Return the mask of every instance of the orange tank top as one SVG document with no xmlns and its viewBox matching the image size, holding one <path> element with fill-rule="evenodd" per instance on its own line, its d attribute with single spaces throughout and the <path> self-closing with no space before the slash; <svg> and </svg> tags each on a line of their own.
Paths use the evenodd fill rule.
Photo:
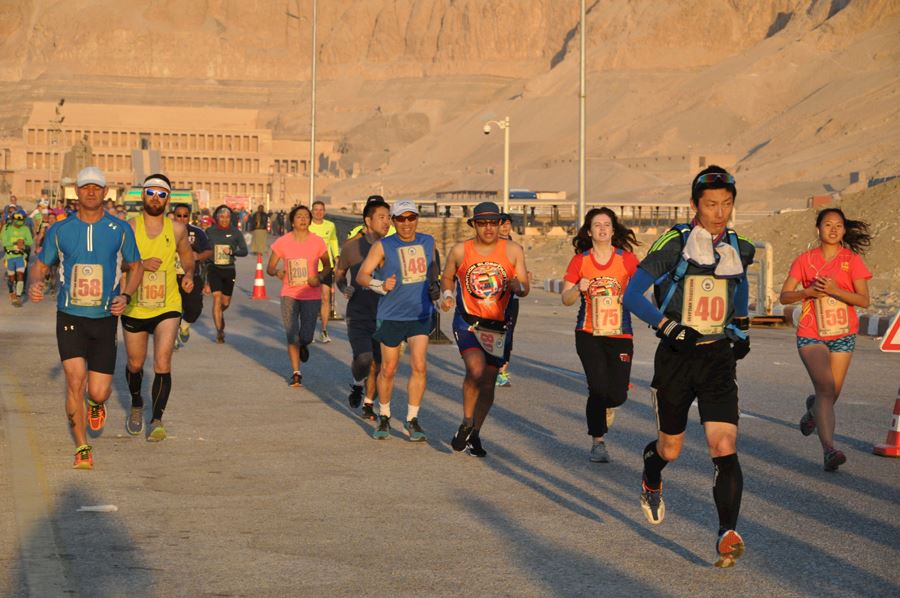
<svg viewBox="0 0 900 598">
<path fill-rule="evenodd" d="M 457 310 L 464 314 L 481 319 L 499 321 L 505 321 L 506 308 L 512 295 L 508 288 L 508 283 L 515 275 L 515 267 L 507 255 L 507 241 L 502 239 L 498 240 L 493 252 L 485 257 L 476 251 L 474 238 L 464 242 L 464 258 L 456 273 L 457 285 Z"/>
</svg>

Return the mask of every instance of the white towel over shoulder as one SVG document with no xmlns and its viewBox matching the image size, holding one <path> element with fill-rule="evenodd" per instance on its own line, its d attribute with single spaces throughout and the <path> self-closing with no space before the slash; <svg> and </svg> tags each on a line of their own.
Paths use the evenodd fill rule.
<svg viewBox="0 0 900 598">
<path fill-rule="evenodd" d="M 711 267 L 715 265 L 714 275 L 718 278 L 728 278 L 742 275 L 744 271 L 742 262 L 739 253 L 726 240 L 725 235 L 714 248 L 711 234 L 701 226 L 694 226 L 682 251 L 683 258 L 698 266 L 705 267 Z"/>
</svg>

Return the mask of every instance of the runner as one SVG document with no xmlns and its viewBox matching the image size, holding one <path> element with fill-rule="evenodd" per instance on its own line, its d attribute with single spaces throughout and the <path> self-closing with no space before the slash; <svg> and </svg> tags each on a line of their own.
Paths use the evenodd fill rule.
<svg viewBox="0 0 900 598">
<path fill-rule="evenodd" d="M 29 229 L 25 224 L 25 215 L 23 211 L 15 211 L 0 235 L 0 242 L 5 251 L 5 260 L 8 286 L 12 305 L 22 307 L 22 296 L 24 292 L 25 278 L 29 253 L 33 243 L 33 238 Z"/>
<path fill-rule="evenodd" d="M 407 387 L 408 407 L 404 430 L 411 441 L 426 441 L 426 436 L 419 423 L 418 414 L 426 388 L 426 365 L 429 336 L 433 327 L 434 304 L 429 290 L 432 283 L 439 275 L 434 239 L 431 235 L 417 232 L 419 212 L 415 203 L 409 200 L 401 200 L 394 203 L 389 213 L 398 233 L 375 242 L 361 266 L 357 276 L 357 284 L 383 294 L 377 309 L 377 327 L 373 339 L 381 344 L 382 363 L 377 379 L 380 416 L 373 437 L 377 439 L 390 439 L 391 400 L 395 376 L 401 353 L 401 343 L 405 341 L 409 346 L 411 372 Z M 377 268 L 382 279 L 372 278 Z"/>
<path fill-rule="evenodd" d="M 511 383 L 508 375 L 509 359 L 512 351 L 514 330 L 516 325 L 519 311 L 519 298 L 513 294 L 507 306 L 506 315 L 506 319 L 508 331 L 508 339 L 506 352 L 504 356 L 504 362 L 498 372 L 496 385 L 500 387 L 510 387 Z M 511 241 L 512 219 L 510 214 L 501 212 L 499 234 L 500 239 Z"/>
<path fill-rule="evenodd" d="M 323 343 L 331 343 L 327 328 L 332 306 L 332 292 L 333 276 L 331 272 L 339 253 L 339 248 L 336 228 L 334 223 L 325 219 L 326 213 L 324 202 L 318 200 L 313 202 L 312 207 L 313 222 L 309 225 L 309 231 L 317 235 L 325 241 L 328 250 L 329 266 L 329 274 L 326 276 L 320 267 L 321 297 L 320 315 L 322 324 L 320 334 L 316 340 Z"/>
<path fill-rule="evenodd" d="M 176 348 L 187 343 L 190 337 L 190 326 L 202 315 L 204 278 L 203 265 L 213 257 L 213 250 L 206 233 L 200 228 L 191 223 L 191 206 L 187 204 L 177 204 L 173 211 L 175 221 L 183 224 L 186 228 L 194 262 L 193 287 L 190 292 L 185 292 L 182 286 L 184 269 L 176 255 L 176 272 L 178 276 L 178 287 L 181 294 L 182 304 L 182 317 L 177 336 Z"/>
<path fill-rule="evenodd" d="M 125 430 L 132 436 L 139 435 L 144 429 L 142 386 L 144 364 L 146 360 L 150 335 L 153 335 L 153 354 L 152 413 L 147 441 L 156 442 L 164 440 L 168 435 L 161 421 L 172 389 L 171 363 L 182 307 L 181 292 L 190 294 L 194 288 L 194 260 L 186 228 L 181 222 L 174 222 L 165 215 L 171 191 L 171 182 L 164 174 L 152 174 L 145 178 L 142 187 L 143 211 L 127 223 L 133 230 L 142 257 L 143 271 L 138 293 L 132 298 L 122 317 L 122 328 L 128 360 L 125 375 L 131 397 L 131 408 Z M 185 275 L 178 281 L 176 262 L 180 262 Z"/>
<path fill-rule="evenodd" d="M 341 249 L 335 277 L 337 287 L 347 299 L 346 320 L 347 334 L 351 347 L 353 358 L 351 369 L 353 380 L 348 401 L 352 409 L 357 409 L 363 400 L 362 416 L 372 421 L 378 419 L 373 407 L 376 390 L 376 380 L 382 359 L 380 343 L 372 338 L 376 330 L 376 318 L 380 294 L 357 284 L 359 268 L 374 244 L 385 236 L 390 226 L 390 206 L 379 196 L 371 196 L 363 209 L 364 233 L 346 242 Z M 350 277 L 349 283 L 346 275 L 349 271 Z"/>
<path fill-rule="evenodd" d="M 364 222 L 351 229 L 347 234 L 346 240 L 352 240 L 362 235 L 366 232 L 367 226 L 365 222 Z M 366 201 L 366 206 L 373 202 L 379 201 L 387 205 L 387 203 L 381 195 L 369 195 Z M 396 233 L 395 227 L 391 224 L 386 235 L 382 236 L 388 236 Z"/>
<path fill-rule="evenodd" d="M 287 339 L 287 349 L 293 372 L 289 380 L 289 386 L 302 387 L 300 363 L 309 360 L 308 346 L 313 340 L 317 315 L 321 303 L 320 276 L 330 276 L 331 270 L 324 241 L 308 229 L 313 216 L 307 206 L 296 206 L 291 211 L 289 217 L 293 230 L 277 239 L 271 247 L 272 251 L 267 268 L 267 273 L 284 281 L 281 292 L 281 311 Z M 278 262 L 282 262 L 282 269 L 278 269 Z"/>
<path fill-rule="evenodd" d="M 858 327 L 858 318 L 855 307 L 868 307 L 870 301 L 867 281 L 872 275 L 861 258 L 872 241 L 866 222 L 849 220 L 839 208 L 826 208 L 818 213 L 816 220 L 819 246 L 798 256 L 793 263 L 781 291 L 780 302 L 785 305 L 803 301 L 802 310 L 797 330 L 797 345 L 799 354 L 813 384 L 815 393 L 806 398 L 806 412 L 800 420 L 800 431 L 806 437 L 816 429 L 823 449 L 825 471 L 836 471 L 846 460 L 845 454 L 833 446 L 836 415 L 834 406 L 838 399 L 853 355 Z"/>
<path fill-rule="evenodd" d="M 575 339 L 576 350 L 585 372 L 589 392 L 586 408 L 588 433 L 593 439 L 590 455 L 590 462 L 609 463 L 609 456 L 604 439 L 615 417 L 615 410 L 627 400 L 633 351 L 632 329 L 630 313 L 622 308 L 622 295 L 639 263 L 632 250 L 638 244 L 634 232 L 622 225 L 613 211 L 604 207 L 589 210 L 580 229 L 572 241 L 575 251 L 566 271 L 561 299 L 564 305 L 572 305 L 580 298 L 580 308 L 577 317 Z"/>
<path fill-rule="evenodd" d="M 677 225 L 654 242 L 626 289 L 623 306 L 656 329 L 661 342 L 657 347 L 651 391 L 657 415 L 658 437 L 645 447 L 641 506 L 650 524 L 661 524 L 665 514 L 661 477 L 662 468 L 680 456 L 690 407 L 696 397 L 715 472 L 713 494 L 719 517 L 716 567 L 731 567 L 744 550 L 743 538 L 735 531 L 741 502 L 743 478 L 736 450 L 737 427 L 739 414 L 735 363 L 750 351 L 746 268 L 753 262 L 754 244 L 727 228 L 737 192 L 733 176 L 719 166 L 710 166 L 696 175 L 691 186 L 691 205 L 696 214 L 691 224 Z M 659 310 L 642 295 L 653 283 Z"/>
<path fill-rule="evenodd" d="M 235 265 L 235 257 L 242 257 L 248 255 L 248 249 L 243 235 L 232 222 L 232 210 L 223 204 L 216 208 L 213 215 L 214 224 L 206 230 L 209 241 L 213 248 L 212 262 L 207 269 L 207 283 L 213 296 L 213 319 L 217 332 L 216 343 L 225 343 L 225 326 L 224 313 L 230 305 L 236 274 Z"/>
<path fill-rule="evenodd" d="M 66 411 L 76 446 L 74 468 L 93 469 L 93 450 L 86 440 L 85 421 L 94 432 L 103 429 L 106 417 L 105 401 L 109 398 L 116 359 L 116 337 L 118 320 L 139 284 L 143 270 L 139 253 L 131 227 L 103 212 L 102 201 L 107 191 L 105 176 L 99 168 L 91 166 L 81 170 L 76 179 L 76 192 L 80 201 L 79 212 L 63 222 L 54 224 L 48 232 L 41 253 L 32 267 L 29 282 L 29 298 L 34 302 L 42 302 L 44 295 L 44 278 L 50 265 L 61 263 L 61 287 L 57 299 L 57 318 L 56 329 L 59 353 L 66 380 Z M 129 277 L 120 293 L 120 277 L 123 263 Z M 88 395 L 89 416 L 84 401 L 85 391 Z"/>
<path fill-rule="evenodd" d="M 453 323 L 453 331 L 466 368 L 466 375 L 463 384 L 463 420 L 450 444 L 455 451 L 467 450 L 468 454 L 478 457 L 486 456 L 480 437 L 480 431 L 492 405 L 498 370 L 509 357 L 506 351 L 507 339 L 506 307 L 512 295 L 523 297 L 529 293 L 529 286 L 524 254 L 520 245 L 498 238 L 500 211 L 494 202 L 482 202 L 475 207 L 468 225 L 475 227 L 475 238 L 456 244 L 451 250 L 443 272 L 441 310 L 447 311 L 456 305 Z"/>
</svg>

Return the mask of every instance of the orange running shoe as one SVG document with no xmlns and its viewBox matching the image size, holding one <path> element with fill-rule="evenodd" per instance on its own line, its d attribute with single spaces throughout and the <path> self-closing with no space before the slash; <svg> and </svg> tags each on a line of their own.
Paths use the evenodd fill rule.
<svg viewBox="0 0 900 598">
<path fill-rule="evenodd" d="M 88 399 L 89 409 L 89 426 L 92 431 L 99 431 L 103 429 L 106 418 L 106 409 L 105 404 L 98 404 Z"/>
<path fill-rule="evenodd" d="M 89 445 L 81 445 L 76 449 L 73 468 L 78 469 L 85 469 L 89 470 L 93 468 L 92 447 Z"/>
</svg>

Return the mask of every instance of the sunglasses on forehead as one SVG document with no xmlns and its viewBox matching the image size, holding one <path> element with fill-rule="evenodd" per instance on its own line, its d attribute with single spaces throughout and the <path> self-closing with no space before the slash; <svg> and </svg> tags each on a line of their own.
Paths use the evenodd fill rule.
<svg viewBox="0 0 900 598">
<path fill-rule="evenodd" d="M 726 173 L 709 173 L 701 175 L 697 179 L 695 185 L 712 184 L 716 184 L 735 185 L 735 178 L 730 174 Z"/>
<path fill-rule="evenodd" d="M 161 199 L 166 199 L 169 194 L 167 191 L 158 191 L 151 189 L 145 189 L 144 192 L 147 196 L 151 198 L 155 196 Z"/>
</svg>

